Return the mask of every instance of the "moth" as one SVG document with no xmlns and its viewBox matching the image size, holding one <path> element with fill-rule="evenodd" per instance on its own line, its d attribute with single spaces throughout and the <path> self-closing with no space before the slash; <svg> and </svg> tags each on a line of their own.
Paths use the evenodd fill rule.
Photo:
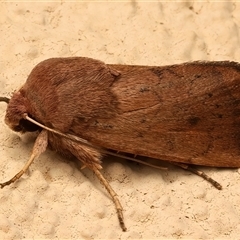
<svg viewBox="0 0 240 240">
<path fill-rule="evenodd" d="M 194 172 L 211 182 L 216 188 L 221 189 L 221 185 L 202 172 L 195 169 L 193 165 L 236 168 L 240 166 L 240 63 L 226 61 L 214 62 L 199 61 L 166 66 L 142 66 L 107 64 L 98 60 L 82 57 L 71 57 L 69 58 L 52 58 L 39 63 L 32 71 L 28 77 L 25 84 L 9 98 L 1 97 L 0 101 L 8 103 L 5 119 L 6 124 L 14 131 L 23 133 L 37 131 L 39 132 L 30 158 L 21 171 L 8 181 L 1 184 L 2 188 L 14 182 L 22 176 L 35 158 L 45 151 L 48 146 L 67 157 L 75 157 L 83 163 L 83 167 L 87 167 L 93 171 L 110 194 L 115 205 L 121 228 L 126 231 L 123 216 L 123 209 L 116 194 L 101 172 L 101 159 L 106 154 L 119 155 L 119 152 L 131 154 L 135 156 L 143 156 L 167 161 Z M 137 159 L 121 154 L 121 157 L 137 161 Z"/>
</svg>

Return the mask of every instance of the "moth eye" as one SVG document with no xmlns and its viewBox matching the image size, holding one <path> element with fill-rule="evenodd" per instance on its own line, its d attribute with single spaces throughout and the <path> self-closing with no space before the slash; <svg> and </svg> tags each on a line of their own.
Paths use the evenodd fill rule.
<svg viewBox="0 0 240 240">
<path fill-rule="evenodd" d="M 22 119 L 20 120 L 18 125 L 12 125 L 11 127 L 13 131 L 25 133 L 26 132 L 31 132 L 39 130 L 40 128 L 36 125 L 24 119 Z"/>
<path fill-rule="evenodd" d="M 17 132 L 19 132 L 23 130 L 22 126 L 18 125 L 17 125 L 12 128 L 12 129 Z"/>
<path fill-rule="evenodd" d="M 21 119 L 19 123 L 18 128 L 19 126 L 21 130 L 20 131 L 24 132 L 28 131 L 26 132 L 32 132 L 36 131 L 40 129 L 40 127 L 32 123 L 27 120 L 23 119 Z"/>
</svg>

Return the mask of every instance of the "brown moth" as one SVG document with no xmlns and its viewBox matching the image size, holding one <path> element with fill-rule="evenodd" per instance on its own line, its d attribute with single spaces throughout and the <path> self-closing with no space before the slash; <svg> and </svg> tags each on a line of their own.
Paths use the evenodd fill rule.
<svg viewBox="0 0 240 240">
<path fill-rule="evenodd" d="M 161 67 L 155 66 L 139 66 L 106 64 L 97 60 L 81 57 L 55 58 L 46 60 L 38 64 L 31 72 L 26 82 L 11 98 L 0 98 L 0 100 L 8 103 L 5 119 L 6 124 L 13 130 L 23 133 L 27 131 L 39 131 L 31 157 L 22 170 L 10 180 L 1 184 L 1 188 L 10 184 L 22 176 L 34 159 L 44 152 L 48 145 L 68 158 L 74 156 L 82 162 L 84 167 L 91 169 L 106 188 L 111 196 L 115 205 L 121 227 L 125 232 L 126 228 L 123 220 L 122 207 L 116 194 L 108 182 L 100 172 L 102 155 L 107 154 L 117 155 L 113 151 L 133 154 L 167 161 L 194 172 L 211 182 L 216 188 L 221 189 L 221 185 L 201 172 L 190 166 L 197 165 L 217 167 L 240 167 L 240 64 L 233 62 L 193 62 Z"/>
</svg>

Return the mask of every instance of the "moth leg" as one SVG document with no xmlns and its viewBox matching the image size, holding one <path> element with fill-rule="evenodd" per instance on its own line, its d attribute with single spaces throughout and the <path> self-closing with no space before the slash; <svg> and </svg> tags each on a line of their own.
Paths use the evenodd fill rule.
<svg viewBox="0 0 240 240">
<path fill-rule="evenodd" d="M 123 209 L 115 191 L 114 191 L 109 183 L 104 177 L 100 171 L 96 168 L 92 169 L 95 174 L 103 185 L 104 185 L 111 197 L 113 202 L 114 202 L 118 217 L 120 225 L 123 231 L 126 231 L 127 229 L 124 222 L 123 215 Z"/>
<path fill-rule="evenodd" d="M 195 174 L 201 177 L 210 183 L 216 188 L 219 190 L 223 189 L 222 188 L 221 184 L 220 184 L 216 181 L 210 177 L 202 171 L 198 170 L 193 167 L 190 166 L 186 164 L 172 162 L 173 164 L 178 166 L 186 170 L 190 171 Z"/>
<path fill-rule="evenodd" d="M 48 135 L 46 130 L 42 130 L 38 136 L 34 144 L 34 145 L 31 156 L 30 157 L 28 161 L 20 171 L 12 178 L 10 180 L 3 183 L 0 183 L 0 187 L 2 188 L 13 183 L 21 177 L 27 170 L 34 160 L 36 158 L 42 153 L 46 150 L 48 142 Z"/>
<path fill-rule="evenodd" d="M 100 171 L 101 167 L 101 154 L 98 150 L 93 147 L 88 146 L 77 143 L 65 138 L 64 140 L 64 138 L 61 140 L 64 146 L 78 159 L 84 164 L 84 167 L 87 167 L 94 172 L 94 173 L 107 190 L 111 197 L 116 209 L 120 225 L 123 231 L 126 231 L 127 229 L 124 223 L 123 214 L 123 209 L 118 198 L 116 193 L 112 188 L 107 180 L 102 174 Z"/>
</svg>

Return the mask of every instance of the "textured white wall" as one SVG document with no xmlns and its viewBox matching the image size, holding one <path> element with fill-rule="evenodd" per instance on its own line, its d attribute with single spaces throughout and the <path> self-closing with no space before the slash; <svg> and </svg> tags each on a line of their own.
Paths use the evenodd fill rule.
<svg viewBox="0 0 240 240">
<path fill-rule="evenodd" d="M 67 239 L 98 239 L 118 239 L 195 238 L 239 238 L 240 226 L 240 193 L 239 188 L 240 174 L 235 170 L 206 169 L 207 173 L 220 182 L 225 188 L 219 192 L 200 178 L 189 173 L 175 168 L 168 171 L 162 171 L 132 164 L 124 165 L 120 162 L 107 160 L 104 166 L 104 172 L 121 199 L 128 232 L 124 233 L 120 229 L 113 204 L 95 177 L 87 170 L 79 171 L 74 164 L 49 151 L 39 157 L 30 168 L 30 172 L 15 184 L 0 191 L 0 239 L 38 238 Z M 163 65 L 195 60 L 229 60 L 240 61 L 240 4 L 233 1 L 213 3 L 188 2 L 170 3 L 162 2 L 146 3 L 134 1 L 130 2 L 105 2 L 99 3 L 89 2 L 75 3 L 65 2 L 19 3 L 15 2 L 9 3 L 0 2 L 0 95 L 8 96 L 23 84 L 34 65 L 44 59 L 52 57 L 81 56 L 96 58 L 108 63 L 140 64 L 149 65 Z M 1 128 L 0 133 L 0 151 L 1 155 L 0 166 L 0 181 L 7 180 L 19 171 L 29 156 L 33 143 L 33 138 L 29 136 L 20 137 L 11 132 L 3 123 L 5 104 L 1 102 L 0 107 Z"/>
</svg>

